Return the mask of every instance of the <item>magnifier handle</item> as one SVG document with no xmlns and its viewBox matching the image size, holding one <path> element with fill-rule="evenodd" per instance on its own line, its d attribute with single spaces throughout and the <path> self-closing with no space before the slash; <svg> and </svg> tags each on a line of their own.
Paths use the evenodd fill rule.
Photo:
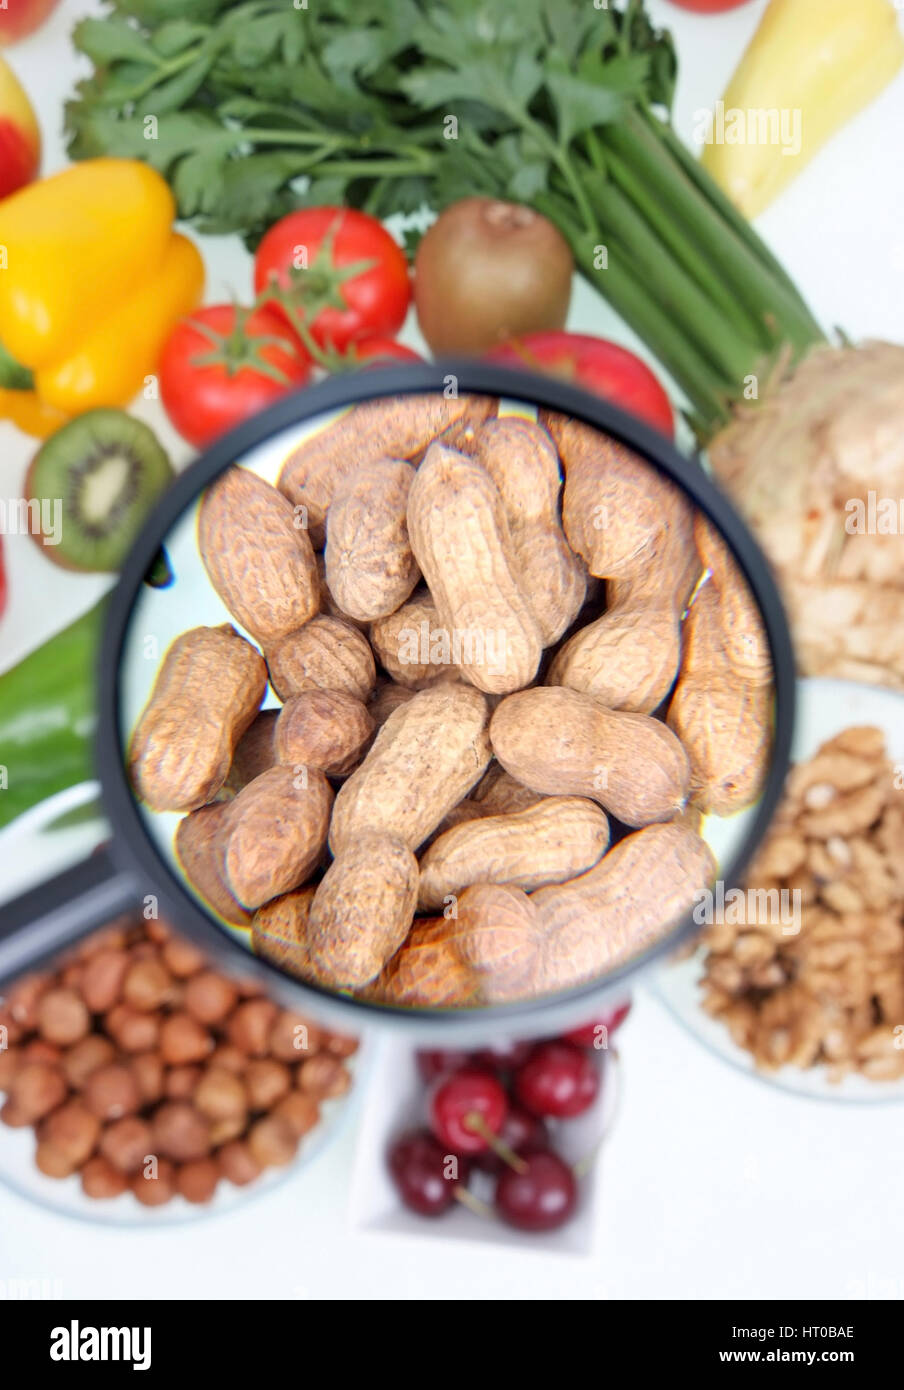
<svg viewBox="0 0 904 1390">
<path fill-rule="evenodd" d="M 0 907 L 0 981 L 7 981 L 38 965 L 92 930 L 105 925 L 119 914 L 135 905 L 135 886 L 130 876 L 116 867 L 106 851 L 100 850 L 78 864 Z"/>
</svg>

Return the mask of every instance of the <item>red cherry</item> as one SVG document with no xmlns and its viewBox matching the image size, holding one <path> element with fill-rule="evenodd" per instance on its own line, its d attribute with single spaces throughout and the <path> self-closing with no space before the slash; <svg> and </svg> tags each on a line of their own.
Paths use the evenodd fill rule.
<svg viewBox="0 0 904 1390">
<path fill-rule="evenodd" d="M 507 1040 L 499 1040 L 472 1054 L 473 1062 L 492 1071 L 503 1071 L 514 1070 L 524 1063 L 532 1050 L 532 1043 Z"/>
<path fill-rule="evenodd" d="M 520 1155 L 549 1147 L 549 1135 L 545 1122 L 539 1117 L 531 1114 L 519 1106 L 511 1105 L 499 1135 L 501 1142 Z M 475 1165 L 485 1172 L 497 1174 L 508 1165 L 502 1157 L 493 1151 L 489 1150 L 475 1157 Z"/>
<path fill-rule="evenodd" d="M 450 1049 L 438 1050 L 419 1050 L 416 1055 L 418 1068 L 422 1078 L 426 1083 L 430 1083 L 440 1076 L 446 1076 L 468 1065 L 472 1055 L 464 1051 Z"/>
<path fill-rule="evenodd" d="M 468 1160 L 447 1154 L 431 1133 L 421 1130 L 402 1134 L 391 1146 L 388 1156 L 390 1174 L 405 1205 L 422 1216 L 436 1216 L 445 1212 L 454 1203 L 456 1188 L 468 1178 Z M 455 1172 L 452 1159 L 457 1166 L 457 1176 L 449 1176 L 450 1169 Z"/>
<path fill-rule="evenodd" d="M 430 1127 L 439 1141 L 453 1152 L 471 1154 L 483 1152 L 489 1147 L 491 1138 L 501 1131 L 508 1109 L 508 1100 L 504 1089 L 497 1079 L 485 1071 L 474 1068 L 465 1068 L 435 1083 L 429 1102 Z"/>
<path fill-rule="evenodd" d="M 537 1046 L 528 1060 L 516 1074 L 514 1087 L 517 1097 L 526 1108 L 536 1115 L 568 1118 L 581 1114 L 590 1107 L 598 1094 L 600 1083 L 599 1071 L 587 1052 L 566 1041 L 554 1040 Z"/>
<path fill-rule="evenodd" d="M 559 1227 L 573 1215 L 577 1197 L 576 1182 L 571 1170 L 561 1158 L 551 1151 L 541 1150 L 524 1155 L 525 1170 L 520 1172 L 507 1167 L 501 1174 L 496 1188 L 495 1205 L 501 1217 L 510 1224 L 523 1230 L 535 1232 L 546 1231 Z"/>
<path fill-rule="evenodd" d="M 585 1025 L 566 1032 L 563 1037 L 580 1047 L 592 1047 L 598 1050 L 607 1048 L 609 1038 L 626 1018 L 631 1008 L 630 999 L 608 1013 Z"/>
</svg>

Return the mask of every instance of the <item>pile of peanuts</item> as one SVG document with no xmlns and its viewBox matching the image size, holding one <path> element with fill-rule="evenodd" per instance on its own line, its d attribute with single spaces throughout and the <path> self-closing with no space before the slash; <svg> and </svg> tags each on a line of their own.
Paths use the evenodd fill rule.
<svg viewBox="0 0 904 1390">
<path fill-rule="evenodd" d="M 320 1103 L 346 1093 L 351 1077 L 343 1061 L 357 1050 L 356 1041 L 322 1030 L 265 997 L 256 985 L 239 982 L 210 968 L 201 952 L 162 923 L 125 918 L 94 934 L 51 970 L 26 976 L 10 988 L 0 1011 L 0 1090 L 7 1094 L 0 1118 L 8 1127 L 35 1127 L 37 1168 L 50 1178 L 65 1179 L 78 1173 L 85 1195 L 108 1200 L 130 1190 L 142 1205 L 156 1208 L 179 1194 L 190 1203 L 209 1203 L 222 1179 L 240 1187 L 253 1182 L 267 1169 L 291 1163 L 302 1139 L 320 1123 Z"/>
<path fill-rule="evenodd" d="M 904 786 L 887 756 L 882 730 L 864 726 L 848 728 L 821 746 L 814 758 L 795 766 L 788 779 L 785 798 L 749 874 L 747 887 L 800 893 L 800 930 L 790 932 L 781 924 L 714 925 L 705 932 L 704 1008 L 727 1025 L 735 1042 L 751 1052 L 759 1068 L 826 1066 L 833 1081 L 855 1071 L 876 1081 L 904 1078 Z"/>
<path fill-rule="evenodd" d="M 135 793 L 152 812 L 180 814 L 173 850 L 186 878 L 220 919 L 249 930 L 254 947 L 300 979 L 381 1002 L 414 1007 L 475 1007 L 559 991 L 596 978 L 661 938 L 688 910 L 717 867 L 699 828 L 701 814 L 730 815 L 758 798 L 771 753 L 774 696 L 771 651 L 753 595 L 723 538 L 678 487 L 643 458 L 579 420 L 542 410 L 536 419 L 500 412 L 500 401 L 428 393 L 363 402 L 304 438 L 285 458 L 275 486 L 243 466 L 229 468 L 207 489 L 198 511 L 198 547 L 209 581 L 234 623 L 190 628 L 169 645 L 131 739 L 127 757 Z"/>
</svg>

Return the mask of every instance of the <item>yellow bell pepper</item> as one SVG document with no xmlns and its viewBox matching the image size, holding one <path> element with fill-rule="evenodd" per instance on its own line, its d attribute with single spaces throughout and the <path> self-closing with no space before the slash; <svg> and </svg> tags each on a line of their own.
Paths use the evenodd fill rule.
<svg viewBox="0 0 904 1390">
<path fill-rule="evenodd" d="M 175 321 L 193 310 L 200 301 L 204 280 L 203 262 L 195 244 L 179 234 L 173 234 L 161 264 L 151 277 L 93 328 L 70 356 L 55 364 L 35 372 L 35 387 L 42 400 L 62 411 L 74 414 L 106 405 L 127 403 L 143 386 L 146 376 L 153 370 Z"/>
<path fill-rule="evenodd" d="M 904 64 L 904 44 L 893 0 L 772 0 L 730 82 L 708 133 L 702 163 L 743 214 L 751 218 L 762 212 L 842 125 L 874 99 Z"/>
<path fill-rule="evenodd" d="M 0 388 L 0 420 L 8 420 L 19 428 L 24 433 L 40 439 L 44 439 L 55 433 L 69 419 L 64 413 L 47 404 L 32 390 Z"/>
<path fill-rule="evenodd" d="M 0 390 L 0 418 L 11 418 L 32 433 L 48 418 L 47 411 L 73 415 L 96 407 L 126 405 L 154 370 L 164 342 L 175 322 L 199 303 L 203 287 L 203 265 L 195 245 L 172 231 L 175 208 L 171 192 L 161 176 L 144 164 L 131 160 L 99 159 L 73 166 L 0 202 L 0 380 L 0 387 L 20 387 L 21 391 Z M 18 396 L 33 394 L 46 411 L 35 411 Z"/>
</svg>

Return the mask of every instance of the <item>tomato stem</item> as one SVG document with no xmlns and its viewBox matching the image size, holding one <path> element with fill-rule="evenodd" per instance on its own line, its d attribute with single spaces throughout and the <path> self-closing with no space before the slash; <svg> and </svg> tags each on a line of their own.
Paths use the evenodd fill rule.
<svg viewBox="0 0 904 1390">
<path fill-rule="evenodd" d="M 230 378 L 245 369 L 249 368 L 281 385 L 291 385 L 291 380 L 285 372 L 265 358 L 263 349 L 273 347 L 289 352 L 290 344 L 286 339 L 273 335 L 247 333 L 247 320 L 254 310 L 235 305 L 233 328 L 227 333 L 220 333 L 210 325 L 198 319 L 191 318 L 187 320 L 190 326 L 211 344 L 211 352 L 198 354 L 191 358 L 192 365 L 197 367 L 222 366 Z"/>
</svg>

